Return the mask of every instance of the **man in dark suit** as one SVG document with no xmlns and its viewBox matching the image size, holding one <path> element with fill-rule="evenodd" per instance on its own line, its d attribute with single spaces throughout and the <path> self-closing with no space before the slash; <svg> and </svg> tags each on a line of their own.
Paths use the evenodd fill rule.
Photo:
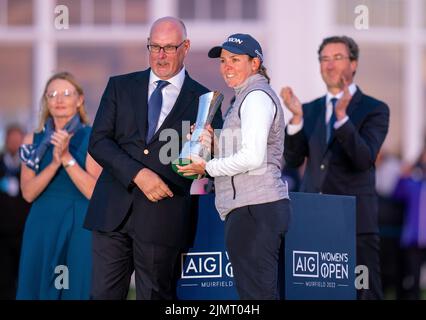
<svg viewBox="0 0 426 320">
<path fill-rule="evenodd" d="M 148 43 L 150 69 L 110 78 L 104 93 L 95 119 L 88 152 L 104 168 L 91 199 L 84 227 L 93 230 L 93 276 L 92 299 L 126 299 L 131 275 L 135 270 L 136 294 L 137 299 L 173 299 L 175 266 L 180 249 L 187 245 L 190 237 L 191 200 L 190 193 L 191 180 L 183 178 L 172 171 L 171 162 L 177 158 L 185 135 L 182 131 L 196 120 L 199 96 L 207 92 L 206 88 L 189 77 L 184 66 L 184 60 L 190 48 L 190 42 L 186 37 L 186 30 L 182 20 L 170 17 L 158 19 L 151 27 Z M 221 124 L 220 111 L 212 123 L 216 127 Z"/>
<path fill-rule="evenodd" d="M 388 131 L 389 121 L 389 108 L 385 103 L 364 94 L 353 82 L 357 67 L 359 51 L 354 39 L 344 36 L 325 38 L 318 50 L 321 74 L 327 88 L 326 95 L 302 106 L 298 99 L 289 87 L 282 89 L 281 96 L 288 109 L 294 114 L 286 130 L 284 156 L 288 166 L 297 167 L 303 164 L 306 158 L 306 167 L 300 191 L 305 192 L 356 196 L 356 238 L 357 264 L 368 267 L 369 277 L 368 289 L 357 290 L 358 299 L 383 299 L 379 256 L 380 246 L 378 232 L 378 207 L 375 189 L 375 160 Z"/>
</svg>

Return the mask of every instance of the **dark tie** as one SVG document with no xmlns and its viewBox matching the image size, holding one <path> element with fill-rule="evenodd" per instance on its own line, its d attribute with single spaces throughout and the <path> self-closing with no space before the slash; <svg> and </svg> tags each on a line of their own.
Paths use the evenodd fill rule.
<svg viewBox="0 0 426 320">
<path fill-rule="evenodd" d="M 331 117 L 327 126 L 327 143 L 329 143 L 334 129 L 334 125 L 336 121 L 335 111 L 335 107 L 338 100 L 337 98 L 333 98 L 330 100 L 332 104 L 332 113 Z"/>
<path fill-rule="evenodd" d="M 162 103 L 163 100 L 162 91 L 163 88 L 170 84 L 168 81 L 158 80 L 156 89 L 153 92 L 148 102 L 148 128 L 146 136 L 146 141 L 149 143 L 155 133 L 161 111 Z"/>
</svg>

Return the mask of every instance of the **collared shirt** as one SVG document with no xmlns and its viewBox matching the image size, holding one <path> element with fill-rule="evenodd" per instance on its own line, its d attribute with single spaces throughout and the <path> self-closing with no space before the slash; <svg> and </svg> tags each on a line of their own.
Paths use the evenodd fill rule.
<svg viewBox="0 0 426 320">
<path fill-rule="evenodd" d="M 172 109 L 175 103 L 183 85 L 185 78 L 185 67 L 183 67 L 180 72 L 171 78 L 166 80 L 171 84 L 162 89 L 163 101 L 159 118 L 156 130 L 158 130 Z M 161 80 L 151 69 L 150 73 L 148 93 L 148 101 L 151 96 L 157 85 L 156 81 Z"/>
<path fill-rule="evenodd" d="M 325 122 L 327 125 L 330 120 L 332 113 L 332 106 L 331 99 L 333 98 L 337 98 L 338 100 L 343 96 L 344 92 L 342 91 L 335 95 L 334 95 L 329 92 L 327 92 L 326 97 L 326 107 Z M 303 118 L 301 122 L 302 123 L 296 125 L 289 123 L 287 127 L 287 132 L 289 135 L 293 135 L 299 132 L 303 127 Z M 334 129 L 337 129 L 344 125 L 349 119 L 350 118 L 346 115 L 343 119 L 339 120 L 334 123 Z M 357 89 L 356 85 L 354 83 L 350 84 L 348 88 L 351 95 L 352 96 L 356 93 Z"/>
</svg>

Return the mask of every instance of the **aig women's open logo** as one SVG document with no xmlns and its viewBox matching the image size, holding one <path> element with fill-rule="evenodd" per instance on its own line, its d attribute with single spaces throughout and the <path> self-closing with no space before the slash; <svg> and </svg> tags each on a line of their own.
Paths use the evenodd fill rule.
<svg viewBox="0 0 426 320">
<path fill-rule="evenodd" d="M 295 251 L 293 251 L 293 277 L 311 277 L 316 278 L 321 277 L 326 279 L 341 280 L 345 280 L 349 279 L 349 262 L 348 253 L 330 252 Z"/>
<path fill-rule="evenodd" d="M 209 278 L 220 278 L 224 276 L 224 274 L 229 277 L 233 277 L 232 271 L 232 267 L 229 261 L 227 253 L 225 255 L 227 261 L 225 265 L 223 265 L 222 252 L 192 252 L 182 254 L 181 259 L 181 278 L 184 279 Z"/>
<path fill-rule="evenodd" d="M 293 284 L 298 285 L 303 285 L 307 287 L 323 287 L 330 288 L 347 287 L 353 285 L 350 283 L 353 275 L 349 273 L 350 258 L 349 253 L 331 252 L 301 251 L 293 251 L 292 272 L 293 277 L 308 278 L 317 278 L 314 280 L 306 279 L 302 282 L 293 279 Z M 354 287 L 359 290 L 362 289 L 369 289 L 369 275 L 368 268 L 364 265 L 357 265 L 354 269 L 355 278 L 354 281 Z"/>
</svg>

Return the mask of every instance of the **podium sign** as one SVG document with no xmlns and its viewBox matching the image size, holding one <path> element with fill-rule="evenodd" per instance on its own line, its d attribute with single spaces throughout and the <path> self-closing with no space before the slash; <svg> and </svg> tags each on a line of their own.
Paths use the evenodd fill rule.
<svg viewBox="0 0 426 320">
<path fill-rule="evenodd" d="M 292 215 L 289 230 L 286 236 L 284 257 L 285 279 L 281 283 L 281 288 L 287 300 L 294 300 L 325 299 L 329 300 L 356 299 L 356 294 L 354 285 L 355 275 L 355 197 L 323 195 L 303 193 L 291 193 Z M 199 196 L 198 220 L 196 230 L 194 245 L 187 253 L 183 253 L 180 260 L 181 272 L 178 282 L 177 293 L 178 299 L 187 300 L 229 300 L 238 299 L 233 274 L 232 267 L 227 254 L 224 241 L 224 223 L 220 220 L 214 204 L 214 194 Z"/>
<path fill-rule="evenodd" d="M 187 300 L 234 300 L 238 299 L 238 295 L 236 291 L 231 265 L 225 248 L 224 237 L 224 222 L 220 219 L 214 203 L 215 198 L 213 194 L 199 196 L 198 219 L 194 244 L 190 251 L 181 255 L 179 263 L 181 267 L 180 279 L 178 280 L 177 293 L 178 299 Z"/>
<path fill-rule="evenodd" d="M 356 261 L 355 240 L 355 197 L 299 193 L 291 193 L 293 214 L 289 230 L 286 236 L 285 265 L 285 285 L 286 299 L 291 300 L 319 299 L 333 300 L 356 299 L 355 284 L 355 265 Z"/>
</svg>

